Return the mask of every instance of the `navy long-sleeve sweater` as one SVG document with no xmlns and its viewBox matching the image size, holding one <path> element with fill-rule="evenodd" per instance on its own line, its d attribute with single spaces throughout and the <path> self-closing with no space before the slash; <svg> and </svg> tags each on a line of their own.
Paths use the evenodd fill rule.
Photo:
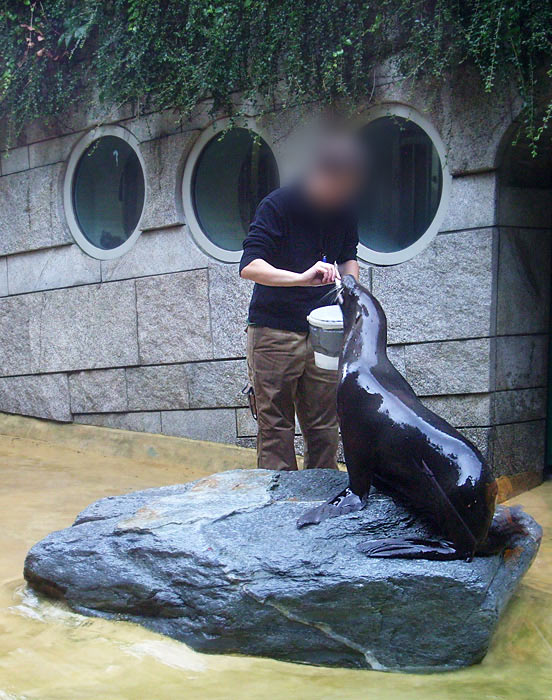
<svg viewBox="0 0 552 700">
<path fill-rule="evenodd" d="M 355 217 L 349 209 L 329 213 L 317 211 L 308 201 L 298 184 L 275 190 L 262 200 L 257 209 L 245 240 L 243 253 L 240 264 L 240 271 L 255 259 L 262 259 L 277 268 L 302 273 L 325 256 L 328 262 L 340 264 L 357 258 L 358 235 Z M 315 308 L 331 302 L 327 300 L 328 286 L 310 287 L 274 287 L 255 284 L 249 310 L 249 323 L 279 329 L 303 332 L 308 330 L 307 315 Z"/>
</svg>

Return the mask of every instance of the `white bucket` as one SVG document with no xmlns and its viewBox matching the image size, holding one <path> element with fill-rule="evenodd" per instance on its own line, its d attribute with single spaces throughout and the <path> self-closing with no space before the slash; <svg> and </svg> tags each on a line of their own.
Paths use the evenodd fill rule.
<svg viewBox="0 0 552 700">
<path fill-rule="evenodd" d="M 314 352 L 315 365 L 321 369 L 338 370 L 339 358 L 343 342 L 343 319 L 341 310 L 338 304 L 316 308 L 306 317 L 309 324 L 311 342 Z"/>
</svg>

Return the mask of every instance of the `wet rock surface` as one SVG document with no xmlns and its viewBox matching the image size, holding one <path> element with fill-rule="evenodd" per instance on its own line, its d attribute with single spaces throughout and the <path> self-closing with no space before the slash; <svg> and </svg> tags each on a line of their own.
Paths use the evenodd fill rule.
<svg viewBox="0 0 552 700">
<path fill-rule="evenodd" d="M 240 470 L 216 474 L 189 484 L 158 488 L 100 500 L 83 511 L 69 528 L 49 535 L 30 550 L 25 563 L 25 577 L 36 590 L 65 599 L 72 609 L 85 614 L 133 621 L 182 641 L 199 651 L 258 655 L 312 664 L 408 671 L 434 671 L 461 667 L 482 660 L 502 610 L 538 550 L 541 529 L 529 515 L 523 515 L 526 530 L 503 556 L 449 562 L 367 559 L 355 547 L 370 539 L 401 535 L 418 536 L 428 532 L 426 526 L 393 500 L 374 491 L 365 510 L 298 531 L 295 525 L 297 517 L 312 505 L 345 487 L 347 474 L 323 470 L 279 474 L 261 470 Z"/>
</svg>

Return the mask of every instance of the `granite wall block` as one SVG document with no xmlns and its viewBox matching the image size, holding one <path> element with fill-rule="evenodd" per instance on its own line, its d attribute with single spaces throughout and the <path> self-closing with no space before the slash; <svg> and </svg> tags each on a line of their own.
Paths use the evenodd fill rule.
<svg viewBox="0 0 552 700">
<path fill-rule="evenodd" d="M 201 409 L 203 410 L 173 411 L 162 412 L 162 430 L 163 434 L 200 440 L 225 443 L 236 443 L 236 418 L 234 409 Z"/>
<path fill-rule="evenodd" d="M 211 325 L 208 296 L 208 278 L 206 269 L 165 275 L 136 280 L 138 320 L 138 333 L 140 352 L 140 364 L 152 364 L 180 362 L 212 358 Z"/>
<path fill-rule="evenodd" d="M 493 292 L 493 233 L 490 229 L 438 235 L 431 245 L 414 258 L 400 265 L 389 267 L 374 267 L 372 271 L 373 292 L 381 304 L 388 317 L 388 341 L 392 343 L 415 342 L 486 336 L 490 335 Z"/>
<path fill-rule="evenodd" d="M 101 260 L 102 281 L 106 281 L 156 275 L 208 267 L 208 257 L 194 244 L 185 226 L 179 226 L 157 231 L 147 231 L 142 233 L 131 250 L 121 257 L 111 260 Z"/>
<path fill-rule="evenodd" d="M 129 368 L 126 369 L 128 404 L 130 410 L 150 410 L 185 409 L 189 407 L 189 400 L 187 367 L 183 365 L 160 365 Z"/>
<path fill-rule="evenodd" d="M 134 413 L 113 413 L 91 414 L 75 414 L 74 421 L 78 423 L 132 431 L 151 433 L 161 433 L 161 420 L 159 412 L 138 412 Z"/>
<path fill-rule="evenodd" d="M 130 281 L 70 288 L 40 293 L 41 303 L 39 312 L 35 313 L 32 320 L 32 325 L 41 343 L 38 355 L 39 365 L 42 371 L 89 369 L 113 367 L 138 364 L 138 356 L 136 307 L 134 282 Z"/>
<path fill-rule="evenodd" d="M 83 371 L 69 374 L 69 385 L 71 400 L 71 411 L 76 414 L 82 413 L 115 412 L 128 410 L 128 405 L 126 387 L 125 372 L 123 368 L 114 369 Z"/>
<path fill-rule="evenodd" d="M 190 408 L 219 407 L 234 407 L 247 405 L 247 398 L 242 392 L 243 387 L 247 384 L 248 378 L 246 360 L 223 360 L 212 362 L 190 363 L 187 367 L 190 401 Z"/>
<path fill-rule="evenodd" d="M 66 374 L 51 374 L 21 376 L 0 378 L 0 411 L 22 415 L 39 417 L 59 421 L 71 421 L 70 400 Z"/>
<path fill-rule="evenodd" d="M 491 390 L 489 365 L 491 353 L 491 342 L 489 338 L 467 340 L 424 343 L 405 346 L 406 370 L 406 378 L 418 395 L 425 396 L 476 393 L 485 393 Z"/>
<path fill-rule="evenodd" d="M 253 282 L 240 278 L 237 264 L 218 264 L 211 262 L 209 269 L 209 296 L 212 320 L 212 325 L 214 356 L 218 358 L 241 357 L 246 356 L 247 336 L 246 331 L 250 298 L 253 290 Z"/>
<path fill-rule="evenodd" d="M 502 390 L 545 386 L 547 379 L 548 351 L 548 338 L 544 335 L 533 335 L 521 336 L 505 336 L 496 338 L 496 390 Z"/>
<path fill-rule="evenodd" d="M 548 332 L 550 296 L 551 242 L 551 231 L 540 229 L 515 229 L 501 228 L 499 236 L 499 249 L 497 291 L 497 333 L 501 335 L 539 333 Z"/>
<path fill-rule="evenodd" d="M 7 256 L 7 270 L 9 294 L 18 294 L 49 289 L 96 283 L 101 282 L 100 262 L 86 254 L 75 244 L 37 251 Z"/>
<path fill-rule="evenodd" d="M 0 178 L 0 196 L 3 204 L 0 210 L 0 229 L 2 233 L 0 240 L 0 255 L 3 255 L 49 247 L 71 242 L 72 238 L 65 224 L 61 218 L 61 181 L 62 163 L 24 171 Z"/>
</svg>

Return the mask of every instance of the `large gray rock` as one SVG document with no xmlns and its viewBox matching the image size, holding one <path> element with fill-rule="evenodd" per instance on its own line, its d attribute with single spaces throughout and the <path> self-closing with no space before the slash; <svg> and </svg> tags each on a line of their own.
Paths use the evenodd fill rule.
<svg viewBox="0 0 552 700">
<path fill-rule="evenodd" d="M 29 145 L 29 159 L 31 168 L 35 168 L 60 162 L 65 162 L 69 157 L 72 149 L 76 142 L 81 138 L 82 134 L 78 133 L 73 133 L 62 136 L 56 136 L 56 138 L 49 138 Z"/>
<path fill-rule="evenodd" d="M 7 258 L 3 256 L 0 260 L 0 296 L 4 296 L 8 295 L 7 265 Z"/>
<path fill-rule="evenodd" d="M 0 171 L 2 175 L 7 175 L 22 171 L 29 168 L 29 149 L 26 145 L 18 148 L 13 148 L 6 153 L 3 153 L 0 163 Z"/>
<path fill-rule="evenodd" d="M 491 394 L 487 393 L 481 394 L 451 395 L 433 396 L 422 398 L 423 404 L 443 418 L 455 427 L 466 427 L 487 426 L 491 424 Z"/>
<path fill-rule="evenodd" d="M 492 410 L 493 422 L 497 424 L 531 421 L 546 418 L 547 390 L 543 387 L 524 389 L 500 391 L 495 392 L 493 396 Z"/>
<path fill-rule="evenodd" d="M 295 519 L 308 507 L 344 487 L 345 473 L 324 470 L 280 473 L 258 470 L 239 470 L 217 474 L 186 485 L 171 486 L 99 500 L 80 514 L 72 527 L 53 533 L 31 549 L 25 563 L 25 577 L 34 588 L 64 598 L 72 608 L 84 614 L 130 620 L 183 641 L 199 651 L 258 655 L 314 664 L 408 671 L 431 671 L 457 668 L 482 660 L 498 619 L 516 585 L 537 552 L 541 530 L 528 515 L 523 516 L 527 531 L 510 555 L 449 562 L 367 559 L 355 546 L 375 537 L 427 534 L 427 528 L 390 499 L 374 492 L 365 511 L 329 520 L 315 527 L 296 530 Z"/>
<path fill-rule="evenodd" d="M 39 371 L 40 335 L 40 329 L 36 321 L 41 321 L 42 294 L 29 294 L 20 296 L 0 298 L 0 336 L 3 340 L 0 344 L 0 376 L 30 374 Z"/>
<path fill-rule="evenodd" d="M 160 412 L 145 412 L 109 413 L 75 414 L 73 419 L 76 423 L 92 425 L 132 431 L 151 433 L 161 433 L 161 417 Z"/>
<path fill-rule="evenodd" d="M 542 469 L 545 462 L 545 447 L 546 425 L 544 420 L 538 420 L 510 424 L 498 425 L 493 429 L 493 459 L 496 473 L 509 476 L 518 473 L 529 472 L 542 473 Z"/>
</svg>

